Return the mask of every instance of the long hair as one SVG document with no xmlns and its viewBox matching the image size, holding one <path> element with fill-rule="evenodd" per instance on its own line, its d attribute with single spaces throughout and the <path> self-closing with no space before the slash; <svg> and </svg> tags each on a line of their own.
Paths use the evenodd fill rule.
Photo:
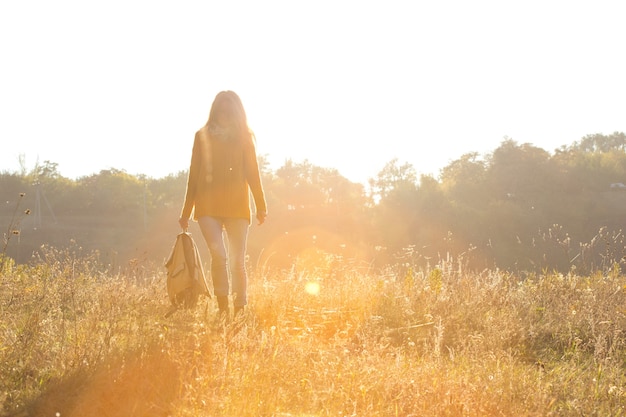
<svg viewBox="0 0 626 417">
<path fill-rule="evenodd" d="M 211 132 L 215 125 L 216 113 L 222 112 L 226 114 L 232 123 L 231 128 L 235 131 L 228 132 L 242 142 L 255 141 L 254 134 L 248 125 L 247 118 L 241 99 L 234 91 L 226 90 L 218 93 L 215 98 L 212 104 L 208 120 L 206 124 Z"/>
</svg>

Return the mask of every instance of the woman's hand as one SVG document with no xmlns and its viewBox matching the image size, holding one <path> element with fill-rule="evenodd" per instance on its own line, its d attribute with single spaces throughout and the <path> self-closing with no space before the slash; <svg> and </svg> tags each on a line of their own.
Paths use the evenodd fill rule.
<svg viewBox="0 0 626 417">
<path fill-rule="evenodd" d="M 267 216 L 267 212 L 263 211 L 259 211 L 261 212 L 257 212 L 256 217 L 258 221 L 258 225 L 262 225 L 264 222 Z"/>
<path fill-rule="evenodd" d="M 185 231 L 187 231 L 189 226 L 189 219 L 186 219 L 181 217 L 180 219 L 179 217 L 179 224 L 181 228 Z"/>
</svg>

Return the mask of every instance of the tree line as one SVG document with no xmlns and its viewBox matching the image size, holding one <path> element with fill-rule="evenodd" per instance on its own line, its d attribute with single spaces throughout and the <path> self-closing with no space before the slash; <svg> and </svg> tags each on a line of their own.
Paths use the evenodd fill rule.
<svg viewBox="0 0 626 417">
<path fill-rule="evenodd" d="M 415 166 L 393 159 L 366 184 L 352 183 L 335 170 L 289 159 L 279 169 L 271 170 L 264 156 L 259 159 L 271 217 L 261 228 L 252 223 L 249 241 L 249 264 L 262 268 L 314 268 L 331 264 L 338 259 L 354 261 L 355 267 L 376 268 L 397 264 L 432 266 L 450 258 L 467 268 L 497 268 L 515 271 L 568 270 L 575 268 L 585 271 L 616 266 L 625 254 L 624 234 L 626 194 L 626 134 L 618 132 L 608 135 L 594 134 L 550 152 L 532 145 L 505 138 L 497 149 L 488 154 L 468 153 L 449 163 L 436 175 L 418 175 Z M 0 226 L 5 229 L 2 253 L 21 263 L 29 261 L 45 245 L 70 248 L 73 252 L 97 251 L 102 261 L 116 267 L 141 267 L 142 261 L 161 261 L 167 256 L 179 227 L 177 221 L 185 190 L 187 171 L 183 171 L 159 178 L 128 174 L 124 170 L 110 169 L 76 179 L 60 176 L 57 163 L 46 161 L 32 169 L 0 173 Z M 202 248 L 199 229 L 194 224 L 191 231 Z"/>
</svg>

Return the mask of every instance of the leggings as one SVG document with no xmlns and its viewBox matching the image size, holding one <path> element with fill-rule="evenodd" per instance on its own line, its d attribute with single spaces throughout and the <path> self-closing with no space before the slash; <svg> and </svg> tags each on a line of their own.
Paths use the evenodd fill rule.
<svg viewBox="0 0 626 417">
<path fill-rule="evenodd" d="M 198 219 L 199 226 L 209 249 L 211 260 L 211 274 L 215 296 L 228 296 L 230 292 L 229 269 L 234 298 L 233 305 L 238 308 L 247 305 L 247 274 L 245 266 L 245 261 L 249 221 L 243 218 L 220 218 L 205 216 Z"/>
</svg>

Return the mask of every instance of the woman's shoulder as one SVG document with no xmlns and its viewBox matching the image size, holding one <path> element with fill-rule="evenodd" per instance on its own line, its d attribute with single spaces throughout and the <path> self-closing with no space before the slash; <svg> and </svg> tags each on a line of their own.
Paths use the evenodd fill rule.
<svg viewBox="0 0 626 417">
<path fill-rule="evenodd" d="M 204 125 L 204 126 L 197 130 L 195 134 L 195 137 L 203 136 L 208 137 L 209 135 L 209 130 L 207 125 Z"/>
<path fill-rule="evenodd" d="M 195 136 L 194 138 L 195 142 L 208 142 L 210 138 L 210 135 L 207 127 L 203 125 L 203 127 L 196 131 Z"/>
</svg>

